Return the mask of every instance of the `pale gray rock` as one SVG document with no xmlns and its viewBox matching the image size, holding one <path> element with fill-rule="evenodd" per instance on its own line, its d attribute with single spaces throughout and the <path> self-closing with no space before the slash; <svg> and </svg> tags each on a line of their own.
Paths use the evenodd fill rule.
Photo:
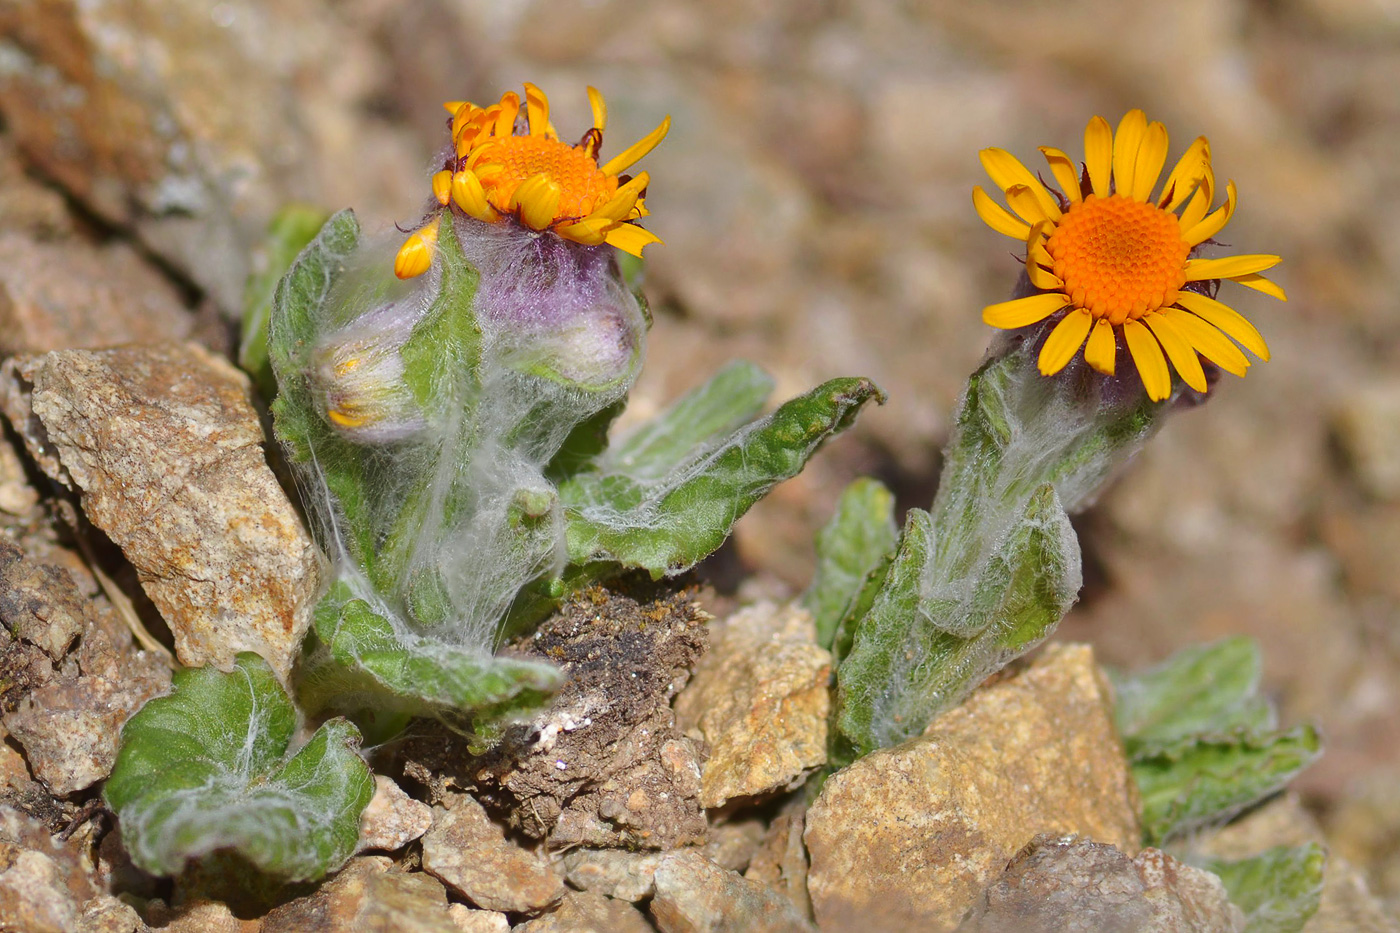
<svg viewBox="0 0 1400 933">
<path fill-rule="evenodd" d="M 410 797 L 391 779 L 383 775 L 375 775 L 376 789 L 371 801 L 361 815 L 358 852 L 373 849 L 391 851 L 396 850 L 421 837 L 432 826 L 433 814 L 431 807 Z"/>
<path fill-rule="evenodd" d="M 136 910 L 129 904 L 109 894 L 102 894 L 90 900 L 84 905 L 76 933 L 145 933 L 146 927 Z"/>
<path fill-rule="evenodd" d="M 1211 873 L 1191 867 L 1154 848 L 1145 849 L 1132 859 L 1115 847 L 1070 836 L 1040 835 L 1030 842 L 983 893 L 959 928 L 957 933 L 1240 933 L 1246 925 L 1242 911 L 1230 903 L 1221 881 Z"/>
<path fill-rule="evenodd" d="M 455 924 L 458 933 L 507 933 L 511 929 L 509 921 L 505 914 L 497 911 L 476 910 L 459 903 L 449 905 L 448 913 Z"/>
<path fill-rule="evenodd" d="M 458 933 L 458 927 L 451 915 L 445 889 L 437 879 L 422 873 L 395 871 L 391 859 L 381 856 L 364 856 L 351 859 L 337 874 L 310 894 L 275 908 L 263 918 L 260 933 L 336 933 L 353 930 L 357 933 Z"/>
<path fill-rule="evenodd" d="M 825 763 L 830 700 L 831 655 L 817 644 L 810 614 L 795 604 L 784 606 L 764 602 L 741 610 L 722 622 L 712 624 L 712 650 L 698 663 L 691 681 L 675 700 L 675 711 L 679 728 L 706 741 L 709 753 L 702 772 L 701 803 L 708 808 L 719 807 L 732 798 L 758 795 L 787 786 L 811 769 Z"/>
<path fill-rule="evenodd" d="M 466 795 L 456 795 L 448 799 L 446 807 L 434 807 L 434 823 L 422 841 L 422 868 L 480 908 L 510 912 L 535 912 L 558 902 L 566 891 L 562 880 L 547 863 L 506 839 L 503 828 L 492 822 L 476 800 Z"/>
<path fill-rule="evenodd" d="M 561 860 L 568 883 L 581 890 L 635 903 L 651 896 L 654 892 L 654 874 L 664 855 L 656 852 L 634 852 L 618 849 L 575 849 L 565 854 Z"/>
<path fill-rule="evenodd" d="M 86 516 L 119 545 L 174 635 L 176 656 L 186 666 L 229 665 L 240 650 L 260 653 L 285 680 L 307 629 L 320 578 L 318 552 L 263 457 L 263 432 L 250 401 L 248 379 L 225 361 L 190 343 L 93 351 L 66 351 L 7 360 L 0 372 L 0 403 L 34 458 L 49 475 L 79 491 Z"/>
<path fill-rule="evenodd" d="M 767 887 L 716 865 L 694 850 L 667 854 L 655 872 L 655 896 L 650 905 L 652 916 L 662 933 L 696 933 L 702 931 L 745 933 L 814 933 L 815 928 L 802 916 L 788 899 Z"/>
<path fill-rule="evenodd" d="M 1015 676 L 976 691 L 965 703 L 937 718 L 920 738 L 870 754 L 828 779 L 806 816 L 805 840 L 811 859 L 808 886 L 817 923 L 827 933 L 952 929 L 986 886 L 1037 833 L 1076 833 L 1135 853 L 1140 838 L 1134 787 L 1112 717 L 1109 688 L 1087 645 L 1055 644 Z"/>
</svg>

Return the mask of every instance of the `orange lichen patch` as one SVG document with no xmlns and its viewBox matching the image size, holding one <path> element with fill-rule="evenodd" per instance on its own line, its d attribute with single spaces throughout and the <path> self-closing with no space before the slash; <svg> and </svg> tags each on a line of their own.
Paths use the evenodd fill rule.
<svg viewBox="0 0 1400 933">
<path fill-rule="evenodd" d="M 588 89 L 594 124 L 574 146 L 561 141 L 549 117 L 549 101 L 539 87 L 526 83 L 523 122 L 521 96 L 508 91 L 499 102 L 484 108 L 463 100 L 446 103 L 454 155 L 433 178 L 432 189 L 437 203 L 486 223 L 499 223 L 510 217 L 532 231 L 547 232 L 589 246 L 606 243 L 640 257 L 643 247 L 660 239 L 634 223 L 648 214 L 643 201 L 649 177 L 645 171 L 633 177 L 621 174 L 657 146 L 669 130 L 669 116 L 654 131 L 601 166 L 597 161 L 607 120 L 606 102 L 595 88 Z M 404 277 L 421 274 L 429 267 L 414 261 L 395 264 L 409 272 Z"/>
<path fill-rule="evenodd" d="M 1286 301 L 1284 290 L 1259 274 L 1279 262 L 1277 255 L 1250 255 L 1211 259 L 1192 258 L 1193 250 L 1214 237 L 1232 217 L 1238 200 L 1234 182 L 1227 183 L 1225 204 L 1210 211 L 1216 188 L 1207 140 L 1201 136 L 1185 151 L 1153 198 L 1168 152 L 1167 130 L 1136 109 L 1126 114 L 1115 132 L 1102 117 L 1093 117 L 1085 130 L 1085 160 L 1079 172 L 1062 150 L 1041 148 L 1060 191 L 1052 190 L 1010 153 L 1000 149 L 982 150 L 981 161 L 1011 209 L 1000 206 L 978 186 L 973 189 L 974 208 L 990 228 L 1026 243 L 1026 272 L 1036 294 L 984 308 L 984 322 L 999 328 L 1020 328 L 1061 315 L 1043 344 L 1038 364 L 1043 375 L 1058 373 L 1083 347 L 1086 364 L 1103 374 L 1114 374 L 1120 333 L 1152 400 L 1170 396 L 1172 369 L 1197 392 L 1208 387 L 1199 356 L 1238 376 L 1250 365 L 1232 339 L 1265 361 L 1269 350 L 1256 329 L 1238 313 L 1188 284 L 1228 279 Z"/>
</svg>

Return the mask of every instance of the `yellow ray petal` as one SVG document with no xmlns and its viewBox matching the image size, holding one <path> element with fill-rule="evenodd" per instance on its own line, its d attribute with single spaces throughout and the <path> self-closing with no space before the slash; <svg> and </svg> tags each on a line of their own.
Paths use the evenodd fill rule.
<svg viewBox="0 0 1400 933">
<path fill-rule="evenodd" d="M 615 175 L 619 174 L 640 160 L 660 143 L 668 133 L 671 121 L 668 114 L 653 131 L 600 167 L 604 174 Z"/>
<path fill-rule="evenodd" d="M 525 81 L 526 103 L 530 136 L 547 136 L 549 125 L 549 105 L 547 97 L 538 87 Z"/>
<path fill-rule="evenodd" d="M 1157 203 L 1165 210 L 1172 211 L 1185 202 L 1202 178 L 1209 161 L 1209 143 L 1205 136 L 1200 136 L 1190 145 L 1169 174 Z"/>
<path fill-rule="evenodd" d="M 1179 223 L 1182 230 L 1190 229 L 1200 222 L 1208 212 L 1213 199 L 1215 184 L 1213 171 L 1208 163 L 1197 188 L 1179 217 Z"/>
<path fill-rule="evenodd" d="M 1089 174 L 1092 189 L 1094 194 L 1102 198 L 1108 197 L 1110 193 L 1110 179 L 1112 167 L 1113 145 L 1113 132 L 1106 120 L 1100 116 L 1093 116 L 1086 127 L 1084 142 L 1086 166 Z"/>
<path fill-rule="evenodd" d="M 593 127 L 601 132 L 606 129 L 607 117 L 607 109 L 605 100 L 601 92 L 589 85 L 587 91 L 593 118 Z"/>
<path fill-rule="evenodd" d="M 1071 310 L 1053 329 L 1042 348 L 1038 361 L 1038 368 L 1042 375 L 1052 375 L 1063 369 L 1078 351 L 1083 344 L 1093 322 L 1092 316 L 1085 309 Z"/>
<path fill-rule="evenodd" d="M 454 116 L 465 106 L 471 106 L 467 101 L 450 101 L 442 103 L 448 113 Z"/>
<path fill-rule="evenodd" d="M 1211 259 L 1191 259 L 1187 261 L 1185 271 L 1186 281 L 1203 281 L 1213 279 L 1226 279 L 1264 271 L 1279 263 L 1281 259 L 1278 255 L 1256 254 L 1243 255 Z"/>
<path fill-rule="evenodd" d="M 996 232 L 1024 241 L 1029 234 L 1030 226 L 1017 218 L 996 202 L 979 186 L 974 186 L 973 191 L 973 201 L 975 210 L 985 223 Z"/>
<path fill-rule="evenodd" d="M 1169 143 L 1167 131 L 1162 123 L 1154 121 L 1148 125 L 1142 141 L 1135 167 L 1130 196 L 1141 202 L 1149 201 L 1165 161 Z"/>
<path fill-rule="evenodd" d="M 1027 240 L 1027 253 L 1026 270 L 1030 281 L 1037 288 L 1046 290 L 1063 288 L 1063 281 L 1052 272 L 1054 261 L 1045 246 L 1047 231 L 1053 230 L 1054 226 L 1050 221 L 1042 221 L 1031 228 Z"/>
<path fill-rule="evenodd" d="M 1213 325 L 1265 361 L 1269 360 L 1270 354 L 1262 335 L 1250 322 L 1233 309 L 1214 299 L 1192 292 L 1183 291 L 1178 294 L 1177 305 L 1195 314 L 1208 323 Z"/>
<path fill-rule="evenodd" d="M 435 250 L 440 220 L 440 216 L 409 236 L 396 255 L 394 270 L 396 276 L 401 279 L 408 279 L 422 275 L 430 268 Z"/>
<path fill-rule="evenodd" d="M 985 324 L 1002 329 L 1012 329 L 1030 325 L 1042 320 L 1070 303 L 1069 297 L 1057 292 L 1036 295 L 991 305 L 984 308 L 982 316 Z"/>
<path fill-rule="evenodd" d="M 510 199 L 510 209 L 518 209 L 521 221 L 534 230 L 544 230 L 555 220 L 562 196 L 562 185 L 542 173 L 533 176 L 518 186 Z"/>
<path fill-rule="evenodd" d="M 500 218 L 497 211 L 489 202 L 481 182 L 476 174 L 470 170 L 462 170 L 452 177 L 451 196 L 454 203 L 465 213 L 479 220 L 487 222 L 494 222 Z"/>
<path fill-rule="evenodd" d="M 643 172 L 618 189 L 617 193 L 604 205 L 591 213 L 585 219 L 597 219 L 618 223 L 628 219 L 641 193 L 649 183 L 649 173 Z"/>
<path fill-rule="evenodd" d="M 1173 367 L 1187 385 L 1199 392 L 1206 392 L 1208 388 L 1204 372 L 1191 342 L 1184 333 L 1175 327 L 1172 320 L 1157 313 L 1147 313 L 1142 319 L 1157 338 L 1163 348 Z"/>
<path fill-rule="evenodd" d="M 1193 247 L 1212 238 L 1226 225 L 1233 214 L 1237 203 L 1237 191 L 1233 181 L 1228 181 L 1226 188 L 1227 202 L 1188 230 L 1183 228 L 1183 239 Z"/>
<path fill-rule="evenodd" d="M 1172 322 L 1198 352 L 1227 372 L 1243 378 L 1250 364 L 1248 358 L 1220 330 L 1193 314 L 1178 308 L 1167 308 L 1157 313 Z"/>
<path fill-rule="evenodd" d="M 1044 156 L 1058 184 L 1071 203 L 1079 203 L 1082 199 L 1082 195 L 1078 171 L 1076 166 L 1064 152 L 1058 149 L 1050 147 L 1040 147 L 1040 151 Z"/>
<path fill-rule="evenodd" d="M 446 169 L 433 174 L 431 181 L 431 186 L 434 197 L 440 206 L 446 206 L 450 199 L 450 192 L 452 181 L 452 173 Z"/>
<path fill-rule="evenodd" d="M 1166 360 L 1156 339 L 1144 324 L 1130 319 L 1123 326 L 1123 331 L 1128 348 L 1151 401 L 1160 401 L 1169 397 L 1171 392 L 1171 379 Z"/>
<path fill-rule="evenodd" d="M 1006 189 L 1005 194 L 1008 203 L 1013 211 L 1023 219 L 1032 224 L 1059 218 L 1051 218 L 1043 209 L 1043 202 L 1036 196 L 1031 188 L 1022 184 L 1014 184 Z"/>
<path fill-rule="evenodd" d="M 615 225 L 610 221 L 599 218 L 586 218 L 574 223 L 554 228 L 556 234 L 584 245 L 596 246 L 605 242 L 608 230 Z"/>
<path fill-rule="evenodd" d="M 1113 146 L 1113 173 L 1115 193 L 1131 196 L 1139 154 L 1147 128 L 1146 116 L 1141 109 L 1135 109 L 1128 112 L 1122 119 L 1114 135 Z"/>
<path fill-rule="evenodd" d="M 640 258 L 644 247 L 653 243 L 663 243 L 661 239 L 651 232 L 633 224 L 624 224 L 614 228 L 607 233 L 606 240 L 608 244 Z"/>
<path fill-rule="evenodd" d="M 1041 215 L 1058 221 L 1062 215 L 1057 203 L 1037 177 L 1033 174 L 1014 156 L 1005 150 L 993 147 L 981 150 L 979 156 L 983 166 L 996 185 L 1004 191 L 1015 186 L 1025 186 L 1040 208 Z"/>
<path fill-rule="evenodd" d="M 1091 367 L 1102 374 L 1112 376 L 1115 370 L 1117 353 L 1117 347 L 1113 326 L 1101 318 L 1095 322 L 1085 345 L 1084 358 Z"/>
<path fill-rule="evenodd" d="M 1286 293 L 1282 287 L 1261 275 L 1254 273 L 1230 277 L 1231 280 L 1245 286 L 1259 291 L 1283 301 L 1287 301 Z"/>
<path fill-rule="evenodd" d="M 1027 261 L 1026 270 L 1030 283 L 1038 289 L 1047 290 L 1061 289 L 1064 285 L 1063 280 L 1033 261 Z"/>
<path fill-rule="evenodd" d="M 494 135 L 498 137 L 508 137 L 514 134 L 514 126 L 519 113 L 520 103 L 519 95 L 512 91 L 503 95 L 500 105 L 500 111 L 497 115 L 494 122 Z"/>
</svg>

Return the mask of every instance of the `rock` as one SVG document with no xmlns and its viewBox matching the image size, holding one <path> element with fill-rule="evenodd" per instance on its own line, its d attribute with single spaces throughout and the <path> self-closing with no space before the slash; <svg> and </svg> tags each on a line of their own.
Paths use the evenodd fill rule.
<svg viewBox="0 0 1400 933">
<path fill-rule="evenodd" d="M 918 739 L 870 754 L 828 779 L 806 817 L 805 841 L 811 858 L 808 886 L 816 919 L 823 931 L 950 930 L 1011 857 L 1039 833 L 1076 833 L 1135 853 L 1140 839 L 1134 788 L 1112 718 L 1109 688 L 1086 645 L 1054 644 L 1015 676 L 977 690 L 964 704 L 938 717 Z"/>
<path fill-rule="evenodd" d="M 0 234 L 0 357 L 80 347 L 92 348 L 137 342 L 151 343 L 188 337 L 194 322 L 175 288 L 130 246 L 120 243 L 96 247 L 75 239 L 51 243 L 37 242 L 15 233 Z"/>
<path fill-rule="evenodd" d="M 185 666 L 230 665 L 239 650 L 261 654 L 284 679 L 288 676 L 306 630 L 320 579 L 317 550 L 263 457 L 261 425 L 248 397 L 249 380 L 226 362 L 189 343 L 96 351 L 65 351 L 8 360 L 0 371 L 0 403 L 38 463 L 50 476 L 80 491 L 82 506 L 89 519 L 119 545 L 174 635 L 176 655 Z"/>
<path fill-rule="evenodd" d="M 149 927 L 158 929 L 163 933 L 261 933 L 261 921 L 257 919 L 243 920 L 236 916 L 228 905 L 221 901 L 200 898 L 172 906 L 158 900 L 149 902 L 145 911 Z"/>
<path fill-rule="evenodd" d="M 456 926 L 458 933 L 507 933 L 511 929 L 509 921 L 504 913 L 495 911 L 475 910 L 458 903 L 449 905 L 449 914 Z"/>
<path fill-rule="evenodd" d="M 743 931 L 747 933 L 813 933 L 814 929 L 787 898 L 758 883 L 746 879 L 734 872 L 723 869 L 693 850 L 665 855 L 655 873 L 656 894 L 650 905 L 652 916 L 662 933 L 691 933 L 697 931 Z"/>
<path fill-rule="evenodd" d="M 0 923 L 6 929 L 22 930 L 26 933 L 66 933 L 77 929 L 83 905 L 99 894 L 84 851 L 87 841 L 72 837 L 66 840 L 57 839 L 43 823 L 8 805 L 0 804 Z"/>
<path fill-rule="evenodd" d="M 479 803 L 467 795 L 456 795 L 448 800 L 448 808 L 434 807 L 434 824 L 422 840 L 422 868 L 474 904 L 485 909 L 509 912 L 535 912 L 558 902 L 565 892 L 564 883 L 548 864 L 507 840 L 502 828 L 490 820 Z"/>
<path fill-rule="evenodd" d="M 13 517 L 23 516 L 37 505 L 40 497 L 29 483 L 21 459 L 7 437 L 0 437 L 0 512 Z"/>
<path fill-rule="evenodd" d="M 568 883 L 581 890 L 635 903 L 652 896 L 654 892 L 654 873 L 664 855 L 654 852 L 633 852 L 617 849 L 590 849 L 582 848 L 571 851 L 564 855 L 562 862 Z"/>
<path fill-rule="evenodd" d="M 701 851 L 704 856 L 726 870 L 743 872 L 748 866 L 765 835 L 767 828 L 762 820 L 756 817 L 742 820 L 723 822 L 711 827 L 710 833 Z"/>
<path fill-rule="evenodd" d="M 1224 887 L 1215 875 L 1185 864 L 1154 848 L 1144 849 L 1133 859 L 1111 845 L 1087 841 L 1073 836 L 1062 837 L 1039 835 L 1012 860 L 1003 874 L 987 888 L 958 929 L 958 933 L 1100 933 L 1105 930 L 1132 933 L 1242 933 L 1246 925 L 1243 913 L 1229 901 Z"/>
<path fill-rule="evenodd" d="M 1345 395 L 1333 418 L 1335 433 L 1362 487 L 1374 497 L 1400 502 L 1400 380 L 1391 379 L 1359 387 Z"/>
<path fill-rule="evenodd" d="M 405 162 L 413 158 L 380 121 L 357 119 L 358 107 L 382 68 L 366 31 L 350 28 L 321 0 L 240 3 L 212 9 L 205 0 L 159 0 L 153 7 L 9 4 L 4 11 L 6 66 L 0 76 L 0 110 L 6 127 L 31 165 L 105 223 L 132 233 L 232 314 L 241 306 L 249 249 L 278 207 L 290 200 L 324 198 L 329 205 L 383 201 L 383 191 L 397 187 L 399 210 L 420 195 L 406 190 L 409 173 L 387 171 L 382 153 L 387 146 Z"/>
<path fill-rule="evenodd" d="M 827 726 L 830 710 L 831 654 L 817 645 L 810 614 L 793 603 L 781 608 L 771 603 L 761 603 L 742 610 L 720 624 L 712 624 L 712 650 L 697 666 L 691 682 L 675 701 L 677 722 L 685 732 L 703 738 L 710 750 L 702 772 L 701 803 L 708 808 L 719 807 L 732 798 L 757 795 L 786 786 L 826 760 Z"/>
<path fill-rule="evenodd" d="M 75 933 L 146 933 L 147 929 L 136 910 L 130 905 L 114 896 L 103 893 L 85 904 Z"/>
<path fill-rule="evenodd" d="M 381 856 L 355 857 L 331 879 L 323 884 L 312 894 L 274 908 L 262 920 L 261 933 L 337 933 L 351 930 L 366 933 L 458 933 L 459 928 L 451 915 L 445 889 L 437 879 L 419 872 L 394 871 L 392 860 Z"/>
<path fill-rule="evenodd" d="M 707 827 L 700 801 L 700 753 L 697 741 L 678 733 L 670 703 L 706 646 L 705 615 L 688 594 L 663 587 L 625 595 L 596 587 L 575 596 L 530 637 L 511 647 L 519 654 L 544 658 L 558 665 L 568 679 L 546 710 L 525 722 L 510 726 L 499 744 L 485 756 L 475 758 L 459 741 L 436 738 L 406 743 L 404 755 L 429 773 L 450 775 L 457 786 L 476 786 L 492 809 L 510 813 L 510 825 L 535 838 L 547 838 L 552 849 L 576 845 L 651 848 L 673 847 L 703 840 Z"/>
<path fill-rule="evenodd" d="M 109 613 L 81 597 L 67 572 L 29 560 L 15 547 L 0 540 L 0 620 L 16 641 L 0 652 L 0 672 L 6 673 L 5 710 L 0 716 L 5 728 L 24 749 L 30 772 L 53 794 L 62 797 L 83 789 L 106 777 L 115 761 L 121 726 L 145 701 L 169 690 L 170 670 L 162 656 L 135 650 L 129 632 Z M 26 644 L 43 652 L 43 657 L 26 650 Z"/>
<path fill-rule="evenodd" d="M 391 779 L 382 775 L 375 775 L 376 789 L 373 797 L 360 818 L 360 835 L 357 850 L 377 849 L 389 851 L 396 850 L 423 835 L 432 826 L 433 814 L 431 807 L 410 797 Z"/>
<path fill-rule="evenodd" d="M 789 899 L 804 917 L 812 919 L 812 907 L 807 888 L 808 858 L 803 839 L 807 806 L 803 798 L 799 796 L 788 802 L 772 821 L 764 838 L 744 873 L 747 879 L 766 885 Z"/>
<path fill-rule="evenodd" d="M 555 910 L 543 916 L 514 927 L 515 933 L 654 933 L 654 929 L 643 914 L 626 901 L 613 899 L 602 895 L 583 892 L 568 892 Z"/>
</svg>

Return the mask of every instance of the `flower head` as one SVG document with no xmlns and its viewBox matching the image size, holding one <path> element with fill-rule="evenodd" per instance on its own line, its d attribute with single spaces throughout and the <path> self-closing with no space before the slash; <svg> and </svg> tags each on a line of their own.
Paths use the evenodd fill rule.
<svg viewBox="0 0 1400 933">
<path fill-rule="evenodd" d="M 1276 255 L 1242 255 L 1211 260 L 1192 255 L 1223 228 L 1236 209 L 1237 195 L 1233 180 L 1226 184 L 1224 204 L 1210 211 L 1216 190 L 1208 140 L 1201 136 L 1191 144 L 1153 197 L 1168 151 L 1166 128 L 1135 109 L 1124 116 L 1115 133 L 1101 116 L 1092 118 L 1085 131 L 1085 159 L 1081 171 L 1060 149 L 1040 148 L 1061 191 L 1049 187 L 1006 150 L 991 148 L 981 151 L 982 165 L 1005 196 L 1010 212 L 979 187 L 973 189 L 974 207 L 991 229 L 1026 243 L 1026 270 L 1035 294 L 984 308 L 983 320 L 996 328 L 1018 328 L 1059 316 L 1039 355 L 1039 371 L 1047 376 L 1062 370 L 1082 347 L 1087 365 L 1109 376 L 1115 372 L 1120 334 L 1152 400 L 1166 399 L 1171 393 L 1171 365 L 1189 387 L 1204 392 L 1208 386 L 1198 355 L 1240 377 L 1251 364 L 1232 339 L 1265 361 L 1270 355 L 1261 334 L 1243 316 L 1213 297 L 1221 279 L 1228 279 L 1286 301 L 1283 289 L 1259 274 L 1281 261 Z"/>
<path fill-rule="evenodd" d="M 608 244 L 640 257 L 643 247 L 660 239 L 632 222 L 647 215 L 644 199 L 649 177 L 645 171 L 633 176 L 621 174 L 651 151 L 669 132 L 669 116 L 655 130 L 604 164 L 597 162 L 608 115 L 602 93 L 588 87 L 594 124 L 574 146 L 561 141 L 550 119 L 548 98 L 533 84 L 526 83 L 524 104 L 516 92 L 506 92 L 498 103 L 483 108 L 466 101 L 447 102 L 453 147 L 443 167 L 432 178 L 433 195 L 442 209 L 457 211 L 489 224 L 513 220 L 533 231 L 548 232 L 586 246 Z M 408 238 L 397 257 L 395 271 L 400 278 L 412 278 L 430 267 L 436 231 L 436 218 Z"/>
</svg>

